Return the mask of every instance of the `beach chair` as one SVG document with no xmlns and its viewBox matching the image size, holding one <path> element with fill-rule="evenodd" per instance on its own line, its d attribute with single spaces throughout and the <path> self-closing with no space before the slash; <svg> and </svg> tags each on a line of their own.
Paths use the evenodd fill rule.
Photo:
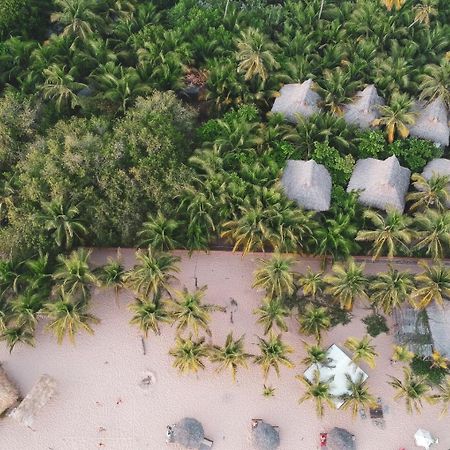
<svg viewBox="0 0 450 450">
<path fill-rule="evenodd" d="M 199 450 L 207 450 L 212 448 L 213 446 L 213 441 L 207 438 L 204 438 L 199 448 Z"/>
</svg>

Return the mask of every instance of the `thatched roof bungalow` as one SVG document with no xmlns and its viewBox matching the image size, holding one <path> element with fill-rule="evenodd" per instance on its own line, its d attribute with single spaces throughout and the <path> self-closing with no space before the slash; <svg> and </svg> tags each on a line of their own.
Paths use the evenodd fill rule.
<svg viewBox="0 0 450 450">
<path fill-rule="evenodd" d="M 410 127 L 410 135 L 413 136 L 431 141 L 439 145 L 444 147 L 449 145 L 449 130 L 447 110 L 443 101 L 439 97 L 426 106 L 422 104 L 417 104 L 415 109 L 418 114 L 416 120 L 415 124 Z"/>
<path fill-rule="evenodd" d="M 282 113 L 288 122 L 295 123 L 298 121 L 296 115 L 298 114 L 305 117 L 308 117 L 317 112 L 320 111 L 318 104 L 321 98 L 313 89 L 313 81 L 309 79 L 302 83 L 287 84 L 282 87 L 280 91 L 280 95 L 276 98 L 271 111 L 278 113 Z"/>
<path fill-rule="evenodd" d="M 252 425 L 252 435 L 251 435 L 253 447 L 257 450 L 276 450 L 280 445 L 280 439 L 279 432 L 277 428 L 261 420 L 257 420 Z"/>
<path fill-rule="evenodd" d="M 361 191 L 359 198 L 359 202 L 367 206 L 385 210 L 393 208 L 403 213 L 405 205 L 405 197 L 408 190 L 410 179 L 410 170 L 401 166 L 398 160 L 394 155 L 383 161 L 371 158 L 361 159 L 357 162 L 347 188 L 347 192 L 356 191 Z"/>
<path fill-rule="evenodd" d="M 198 449 L 202 444 L 204 437 L 204 430 L 202 424 L 197 420 L 193 418 L 184 418 L 168 428 L 168 442 L 177 444 L 187 449 Z"/>
<path fill-rule="evenodd" d="M 4 413 L 8 409 L 14 406 L 17 402 L 19 398 L 19 392 L 15 385 L 11 382 L 1 365 L 0 366 L 0 415 Z"/>
<path fill-rule="evenodd" d="M 27 427 L 31 427 L 38 413 L 50 400 L 56 394 L 56 381 L 48 375 L 44 374 L 40 378 L 17 408 L 16 408 L 8 415 Z"/>
<path fill-rule="evenodd" d="M 302 208 L 317 211 L 327 211 L 330 207 L 332 183 L 331 177 L 327 169 L 322 165 L 317 163 L 313 160 L 304 161 L 294 160 L 288 160 L 281 179 L 281 183 L 287 197 L 295 202 Z"/>
<path fill-rule="evenodd" d="M 422 173 L 422 175 L 426 180 L 430 180 L 433 176 L 446 176 L 450 177 L 450 160 L 443 158 L 437 158 L 429 162 L 425 167 Z M 449 193 L 449 200 L 446 205 L 450 208 L 450 182 L 447 186 L 447 190 Z"/>
<path fill-rule="evenodd" d="M 356 450 L 355 436 L 346 430 L 342 428 L 335 427 L 328 433 L 327 438 L 327 450 Z"/>
<path fill-rule="evenodd" d="M 356 94 L 353 102 L 344 106 L 344 119 L 347 123 L 358 126 L 359 128 L 366 129 L 371 127 L 374 120 L 380 117 L 379 106 L 384 104 L 384 100 L 378 95 L 377 90 L 374 85 L 368 85 L 364 90 L 360 91 Z"/>
</svg>

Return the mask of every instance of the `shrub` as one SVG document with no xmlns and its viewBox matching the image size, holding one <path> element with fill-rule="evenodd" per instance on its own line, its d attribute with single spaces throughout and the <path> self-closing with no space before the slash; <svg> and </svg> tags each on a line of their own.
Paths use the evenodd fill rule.
<svg viewBox="0 0 450 450">
<path fill-rule="evenodd" d="M 386 322 L 386 318 L 379 314 L 373 314 L 366 317 L 361 321 L 366 325 L 367 332 L 370 336 L 375 337 L 382 333 L 388 333 L 389 329 Z"/>
<path fill-rule="evenodd" d="M 359 142 L 356 156 L 360 159 L 369 157 L 374 158 L 383 159 L 386 154 L 386 141 L 384 136 L 382 132 L 378 130 L 371 130 L 360 133 L 359 138 Z"/>
<path fill-rule="evenodd" d="M 410 366 L 413 372 L 417 375 L 426 376 L 430 383 L 436 385 L 440 384 L 446 376 L 449 370 L 437 367 L 432 367 L 432 361 L 417 355 L 416 355 L 411 362 Z"/>
</svg>

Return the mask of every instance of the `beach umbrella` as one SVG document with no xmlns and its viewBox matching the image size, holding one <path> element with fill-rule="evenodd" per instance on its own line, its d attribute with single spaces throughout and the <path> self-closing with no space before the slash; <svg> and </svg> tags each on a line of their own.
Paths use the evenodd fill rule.
<svg viewBox="0 0 450 450">
<path fill-rule="evenodd" d="M 204 438 L 204 430 L 202 424 L 197 420 L 193 418 L 184 418 L 176 424 L 171 427 L 171 432 L 170 441 L 178 444 L 188 449 L 198 449 L 200 446 Z"/>
<path fill-rule="evenodd" d="M 3 368 L 0 365 L 0 414 L 2 414 L 6 409 L 10 408 L 15 405 L 19 397 L 19 393 L 17 389 L 7 376 L 7 375 Z"/>
<path fill-rule="evenodd" d="M 355 439 L 354 435 L 342 428 L 334 427 L 327 435 L 327 448 L 330 450 L 356 450 Z"/>
<path fill-rule="evenodd" d="M 428 450 L 432 444 L 437 442 L 437 439 L 434 439 L 429 431 L 422 429 L 418 429 L 415 434 L 414 436 L 416 445 L 420 447 L 423 447 Z"/>
<path fill-rule="evenodd" d="M 257 421 L 252 427 L 252 444 L 256 450 L 275 450 L 279 447 L 280 443 L 280 439 L 278 430 L 273 426 L 262 421 Z"/>
</svg>

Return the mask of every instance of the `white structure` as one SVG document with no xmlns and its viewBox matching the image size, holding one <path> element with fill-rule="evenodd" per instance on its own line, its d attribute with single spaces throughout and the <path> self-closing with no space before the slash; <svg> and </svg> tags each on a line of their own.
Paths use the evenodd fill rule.
<svg viewBox="0 0 450 450">
<path fill-rule="evenodd" d="M 347 188 L 347 192 L 356 191 L 361 191 L 359 198 L 359 202 L 367 206 L 385 210 L 393 208 L 403 213 L 405 205 L 405 198 L 410 182 L 410 170 L 401 166 L 395 156 L 392 156 L 383 161 L 371 158 L 363 159 L 358 160 L 355 166 Z"/>
<path fill-rule="evenodd" d="M 427 180 L 431 179 L 434 175 L 441 176 L 450 176 L 450 160 L 443 158 L 438 158 L 429 162 L 425 167 L 421 175 Z M 450 182 L 447 186 L 447 190 L 450 196 Z M 447 205 L 450 209 L 450 197 Z"/>
<path fill-rule="evenodd" d="M 344 106 L 344 115 L 343 117 L 346 122 L 350 124 L 355 125 L 363 129 L 371 128 L 373 120 L 374 120 L 380 117 L 379 106 L 384 105 L 384 101 L 378 94 L 374 85 L 368 85 L 365 89 L 357 93 L 353 102 Z"/>
<path fill-rule="evenodd" d="M 353 362 L 337 345 L 334 344 L 328 348 L 326 355 L 330 362 L 328 365 L 319 365 L 313 364 L 304 372 L 304 376 L 309 382 L 313 383 L 315 373 L 318 369 L 320 376 L 320 380 L 326 382 L 332 377 L 334 377 L 330 384 L 330 392 L 333 396 L 333 401 L 338 409 L 344 402 L 341 398 L 341 396 L 350 392 L 347 386 L 347 374 L 353 381 L 357 381 L 361 376 L 363 381 L 368 378 L 368 375 Z"/>
<path fill-rule="evenodd" d="M 426 106 L 418 103 L 414 109 L 418 114 L 415 122 L 410 129 L 410 135 L 420 138 L 429 140 L 439 145 L 444 147 L 449 145 L 449 131 L 447 110 L 444 103 L 441 98 L 437 98 Z"/>
<path fill-rule="evenodd" d="M 296 114 L 299 114 L 305 117 L 308 117 L 317 112 L 320 111 L 318 104 L 321 98 L 313 89 L 313 81 L 309 79 L 302 83 L 287 84 L 282 87 L 280 91 L 280 95 L 275 99 L 271 112 L 281 113 L 285 116 L 286 120 L 293 123 L 297 122 Z"/>
<path fill-rule="evenodd" d="M 295 201 L 302 208 L 317 211 L 327 211 L 330 207 L 332 183 L 331 177 L 327 169 L 322 165 L 317 163 L 313 160 L 304 161 L 296 160 L 288 160 L 281 179 L 281 183 L 288 198 Z"/>
<path fill-rule="evenodd" d="M 420 447 L 422 447 L 428 450 L 432 444 L 437 443 L 438 443 L 438 438 L 434 439 L 429 431 L 422 429 L 418 429 L 415 434 L 414 436 L 416 445 Z"/>
</svg>

